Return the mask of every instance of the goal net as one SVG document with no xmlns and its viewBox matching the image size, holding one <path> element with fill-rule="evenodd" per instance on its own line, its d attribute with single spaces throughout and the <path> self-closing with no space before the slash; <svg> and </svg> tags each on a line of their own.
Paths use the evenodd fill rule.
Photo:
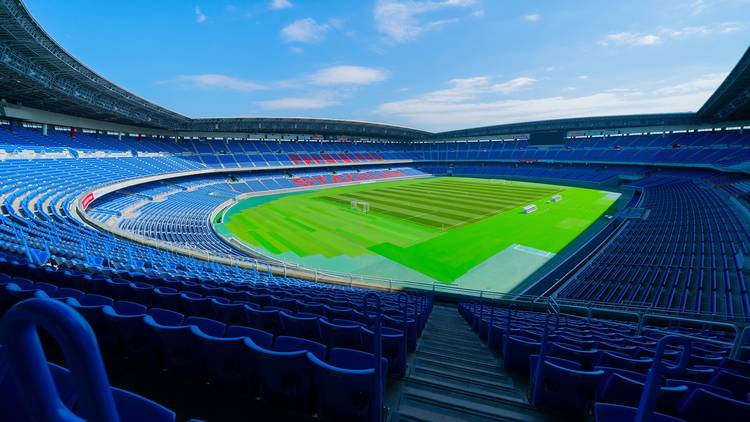
<svg viewBox="0 0 750 422">
<path fill-rule="evenodd" d="M 367 214 L 369 212 L 370 206 L 369 202 L 365 201 L 357 200 L 353 200 L 349 203 L 351 203 L 351 209 Z"/>
</svg>

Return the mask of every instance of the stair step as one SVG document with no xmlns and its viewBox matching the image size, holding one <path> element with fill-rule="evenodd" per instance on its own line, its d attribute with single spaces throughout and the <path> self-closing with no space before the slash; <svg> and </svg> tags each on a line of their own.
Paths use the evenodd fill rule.
<svg viewBox="0 0 750 422">
<path fill-rule="evenodd" d="M 449 379 L 436 379 L 429 377 L 418 375 L 413 375 L 404 381 L 405 387 L 440 392 L 446 394 L 455 394 L 464 397 L 472 397 L 479 401 L 488 402 L 498 402 L 527 403 L 525 394 L 512 385 L 497 387 L 490 389 L 481 386 L 457 383 Z"/>
<path fill-rule="evenodd" d="M 432 345 L 419 343 L 417 347 L 417 355 L 422 350 L 430 352 L 434 354 L 438 354 L 458 357 L 464 359 L 472 359 L 476 358 L 481 361 L 484 353 L 456 350 L 445 347 L 437 347 Z M 494 362 L 489 350 L 488 348 L 484 357 L 485 362 Z"/>
<path fill-rule="evenodd" d="M 524 421 L 545 420 L 533 408 L 523 404 L 503 403 L 503 405 L 478 403 L 473 400 L 467 400 L 459 397 L 422 390 L 413 390 L 406 387 L 399 409 L 399 421 Z"/>
<path fill-rule="evenodd" d="M 436 303 L 419 340 L 408 376 L 400 381 L 399 403 L 392 415 L 391 422 L 430 421 L 460 422 L 529 421 L 545 420 L 544 416 L 528 404 L 525 391 L 516 386 L 512 377 L 502 369 L 501 362 L 463 319 L 455 306 Z"/>
<path fill-rule="evenodd" d="M 414 361 L 414 368 L 423 369 L 430 369 L 441 372 L 445 375 L 451 375 L 455 377 L 460 377 L 467 380 L 478 380 L 492 382 L 499 380 L 504 380 L 504 382 L 512 384 L 512 378 L 505 374 L 501 373 L 498 369 L 492 370 L 486 370 L 463 365 L 451 364 L 451 363 L 425 359 L 417 357 Z"/>
<path fill-rule="evenodd" d="M 458 371 L 463 370 L 469 372 L 480 372 L 497 376 L 505 374 L 498 364 L 494 364 L 490 365 L 485 363 L 462 359 L 461 361 L 449 360 L 444 357 L 429 356 L 421 354 L 414 359 L 415 365 L 420 364 L 430 367 L 443 365 L 449 368 L 453 371 Z"/>
<path fill-rule="evenodd" d="M 444 362 L 451 362 L 464 365 L 472 365 L 480 368 L 484 368 L 489 370 L 494 369 L 500 369 L 500 363 L 487 355 L 479 355 L 474 358 L 468 359 L 452 355 L 447 355 L 439 353 L 435 353 L 422 349 L 416 358 L 422 358 L 441 361 Z"/>
<path fill-rule="evenodd" d="M 489 348 L 481 342 L 476 341 L 472 343 L 463 342 L 457 341 L 453 341 L 452 339 L 430 338 L 425 338 L 420 342 L 437 346 L 442 346 L 451 347 L 455 349 L 465 349 L 469 351 L 478 352 L 489 352 Z"/>
<path fill-rule="evenodd" d="M 492 379 L 480 379 L 476 377 L 464 376 L 429 367 L 419 366 L 412 367 L 411 376 L 420 377 L 426 379 L 431 379 L 452 384 L 455 388 L 472 388 L 476 387 L 491 390 L 496 389 L 501 390 L 515 387 L 511 378 L 499 376 Z"/>
</svg>

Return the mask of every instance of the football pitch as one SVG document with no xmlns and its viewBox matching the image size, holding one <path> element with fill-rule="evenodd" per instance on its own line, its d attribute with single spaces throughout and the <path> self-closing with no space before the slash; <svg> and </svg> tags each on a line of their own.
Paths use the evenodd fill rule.
<svg viewBox="0 0 750 422">
<path fill-rule="evenodd" d="M 362 184 L 284 194 L 250 197 L 231 207 L 216 228 L 221 235 L 236 238 L 255 250 L 284 261 L 324 270 L 423 282 L 439 282 L 469 288 L 506 292 L 511 290 L 583 232 L 615 202 L 620 194 L 590 189 L 504 180 L 449 177 L 438 177 Z M 523 207 L 532 204 L 539 209 L 526 215 Z M 550 199 L 558 194 L 563 198 L 555 203 Z M 354 201 L 361 205 L 353 209 Z"/>
</svg>

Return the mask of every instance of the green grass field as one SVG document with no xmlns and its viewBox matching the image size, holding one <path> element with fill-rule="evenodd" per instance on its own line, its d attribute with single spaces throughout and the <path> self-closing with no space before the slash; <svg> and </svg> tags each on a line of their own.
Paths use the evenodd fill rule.
<svg viewBox="0 0 750 422">
<path fill-rule="evenodd" d="M 364 184 L 296 193 L 253 197 L 240 202 L 225 213 L 223 223 L 217 225 L 217 231 L 227 236 L 234 236 L 255 249 L 287 261 L 322 269 L 420 281 L 436 281 L 470 287 L 491 287 L 497 291 L 508 291 L 578 236 L 609 207 L 619 195 L 591 189 L 491 179 L 441 177 Z M 353 209 L 350 203 L 355 200 L 369 203 L 369 213 Z M 523 215 L 522 206 L 534 203 L 539 211 Z M 562 194 L 562 201 L 553 203 L 549 199 L 556 194 Z"/>
</svg>

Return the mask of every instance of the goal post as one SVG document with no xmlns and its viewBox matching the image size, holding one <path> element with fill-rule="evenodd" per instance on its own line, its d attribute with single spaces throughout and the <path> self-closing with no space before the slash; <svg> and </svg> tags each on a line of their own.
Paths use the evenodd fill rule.
<svg viewBox="0 0 750 422">
<path fill-rule="evenodd" d="M 363 212 L 364 214 L 368 214 L 370 209 L 370 206 L 369 202 L 365 201 L 357 200 L 352 200 L 350 201 L 351 209 L 352 209 L 359 212 Z"/>
</svg>

